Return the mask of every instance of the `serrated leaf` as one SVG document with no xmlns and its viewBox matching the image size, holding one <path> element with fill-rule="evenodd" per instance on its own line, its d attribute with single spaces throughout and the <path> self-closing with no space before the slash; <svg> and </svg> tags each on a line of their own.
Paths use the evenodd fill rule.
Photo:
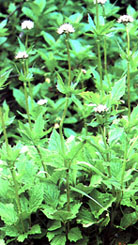
<svg viewBox="0 0 138 245">
<path fill-rule="evenodd" d="M 71 241 L 75 242 L 81 239 L 82 237 L 83 239 L 80 229 L 77 227 L 75 227 L 71 229 L 70 230 L 68 234 L 68 237 L 71 242 L 73 242 Z"/>
<path fill-rule="evenodd" d="M 49 142 L 48 149 L 51 151 L 62 152 L 61 145 L 61 141 L 60 136 L 54 128 L 53 131 L 50 137 Z"/>
<path fill-rule="evenodd" d="M 54 208 L 56 208 L 58 204 L 59 200 L 59 196 L 60 192 L 58 189 L 58 187 L 54 184 L 50 183 L 46 183 L 46 185 L 44 187 L 44 199 L 46 203 L 47 204 L 53 207 Z"/>
<path fill-rule="evenodd" d="M 53 240 L 52 240 L 50 244 L 53 245 L 62 245 L 60 244 L 65 245 L 66 243 L 66 236 L 64 234 L 60 234 L 60 235 L 55 236 Z"/>
<path fill-rule="evenodd" d="M 126 229 L 128 227 L 133 225 L 137 222 L 138 218 L 138 214 L 135 212 L 134 212 L 127 214 L 128 213 L 124 213 L 124 215 L 122 219 L 121 220 L 120 227 L 121 225 L 121 227 Z"/>
<path fill-rule="evenodd" d="M 46 2 L 48 1 L 44 0 L 35 0 L 34 3 L 38 5 L 39 11 L 41 14 L 44 9 L 46 5 Z"/>
<path fill-rule="evenodd" d="M 64 94 L 66 94 L 66 87 L 60 75 L 59 74 L 58 72 L 57 75 L 57 87 L 58 91 Z"/>
<path fill-rule="evenodd" d="M 29 202 L 29 207 L 30 213 L 36 212 L 37 210 L 40 206 L 43 200 L 43 186 L 39 184 L 37 184 L 33 186 L 29 192 L 30 199 Z"/>
<path fill-rule="evenodd" d="M 10 203 L 11 204 L 6 204 L 0 203 L 0 214 L 1 218 L 4 222 L 4 223 L 8 225 L 12 225 L 16 223 L 18 219 L 18 217 L 17 213 L 14 208 L 14 205 Z"/>
<path fill-rule="evenodd" d="M 59 221 L 51 221 L 49 225 L 50 227 L 49 226 L 48 231 L 53 231 L 59 229 L 61 226 L 61 222 Z"/>
<path fill-rule="evenodd" d="M 41 229 L 39 225 L 37 224 L 32 226 L 30 231 L 27 233 L 31 235 L 36 234 L 41 234 Z"/>
<path fill-rule="evenodd" d="M 17 239 L 19 242 L 23 242 L 28 236 L 28 233 L 23 233 L 25 234 L 20 234 Z"/>
<path fill-rule="evenodd" d="M 112 98 L 112 102 L 114 105 L 114 103 L 116 104 L 125 93 L 126 81 L 126 77 L 121 78 L 119 81 L 116 82 L 112 89 L 111 94 Z"/>
<path fill-rule="evenodd" d="M 14 88 L 13 91 L 13 96 L 14 96 L 16 100 L 22 108 L 26 109 L 25 97 L 23 92 L 18 89 Z"/>
</svg>

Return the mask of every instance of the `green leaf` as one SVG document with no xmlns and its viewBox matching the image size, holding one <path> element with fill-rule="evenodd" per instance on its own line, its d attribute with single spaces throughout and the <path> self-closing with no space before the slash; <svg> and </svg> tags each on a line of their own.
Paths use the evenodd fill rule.
<svg viewBox="0 0 138 245">
<path fill-rule="evenodd" d="M 53 129 L 53 131 L 50 137 L 49 142 L 48 149 L 51 151 L 62 152 L 61 145 L 60 135 L 59 135 L 55 129 Z"/>
<path fill-rule="evenodd" d="M 68 234 L 68 237 L 71 242 L 73 242 L 71 241 L 75 242 L 81 239 L 82 237 L 83 239 L 80 229 L 77 227 L 75 227 L 71 229 L 70 230 Z"/>
<path fill-rule="evenodd" d="M 38 5 L 39 11 L 41 14 L 44 9 L 46 5 L 46 2 L 48 1 L 44 0 L 35 0 L 34 3 Z"/>
<path fill-rule="evenodd" d="M 37 224 L 32 226 L 30 231 L 27 233 L 31 235 L 36 234 L 41 234 L 41 230 L 40 225 Z"/>
<path fill-rule="evenodd" d="M 50 227 L 49 226 L 48 231 L 53 231 L 58 229 L 61 228 L 61 222 L 59 221 L 51 221 L 49 225 Z"/>
<path fill-rule="evenodd" d="M 138 218 L 138 214 L 135 212 L 134 212 L 127 214 L 128 213 L 124 213 L 124 215 L 122 219 L 121 220 L 120 226 L 125 229 L 128 227 L 133 225 L 137 222 Z"/>
<path fill-rule="evenodd" d="M 54 237 L 54 239 L 49 243 L 52 245 L 62 245 L 60 244 L 65 245 L 66 243 L 66 238 L 65 234 L 61 234 Z"/>
<path fill-rule="evenodd" d="M 14 208 L 14 205 L 10 203 L 11 204 L 8 204 L 0 203 L 0 214 L 1 218 L 4 222 L 4 223 L 8 225 L 12 225 L 16 223 L 18 219 L 18 217 L 17 213 Z"/>
<path fill-rule="evenodd" d="M 13 89 L 13 95 L 18 103 L 22 108 L 26 109 L 25 97 L 23 92 L 21 90 L 14 88 Z"/>
<path fill-rule="evenodd" d="M 58 91 L 64 94 L 66 94 L 66 87 L 60 75 L 59 74 L 58 72 L 57 75 L 57 87 Z"/>
<path fill-rule="evenodd" d="M 97 220 L 92 213 L 93 212 L 91 212 L 87 209 L 85 208 L 81 208 L 81 209 L 78 215 L 77 216 L 77 222 L 82 224 L 83 227 L 89 227 L 96 223 L 97 221 Z"/>
<path fill-rule="evenodd" d="M 53 207 L 54 208 L 56 208 L 58 204 L 59 200 L 59 196 L 60 192 L 58 189 L 58 188 L 55 184 L 49 183 L 47 182 L 44 187 L 44 199 L 46 203 L 47 204 Z"/>
<path fill-rule="evenodd" d="M 40 33 L 44 38 L 47 43 L 51 46 L 55 45 L 55 41 L 54 37 L 50 34 L 44 31 L 40 31 L 42 32 Z"/>
<path fill-rule="evenodd" d="M 6 245 L 5 241 L 2 239 L 0 239 L 0 245 Z"/>
<path fill-rule="evenodd" d="M 113 87 L 111 92 L 112 100 L 112 104 L 117 104 L 120 99 L 125 93 L 126 81 L 126 77 L 121 78 L 119 81 L 117 81 Z"/>
<path fill-rule="evenodd" d="M 13 69 L 7 70 L 7 68 L 3 69 L 0 71 L 0 91 L 2 89 L 8 85 L 7 79 L 8 79 L 10 74 L 12 70 Z M 6 81 L 7 83 L 5 83 Z"/>
<path fill-rule="evenodd" d="M 91 29 L 94 30 L 96 27 L 90 15 L 88 13 L 88 22 Z"/>
<path fill-rule="evenodd" d="M 37 210 L 40 206 L 43 200 L 43 186 L 37 183 L 37 184 L 33 186 L 29 192 L 30 199 L 29 202 L 29 207 L 30 213 L 36 212 Z"/>
<path fill-rule="evenodd" d="M 23 13 L 28 17 L 33 20 L 34 20 L 38 19 L 36 17 L 30 8 L 26 7 L 23 7 L 22 10 Z"/>
</svg>

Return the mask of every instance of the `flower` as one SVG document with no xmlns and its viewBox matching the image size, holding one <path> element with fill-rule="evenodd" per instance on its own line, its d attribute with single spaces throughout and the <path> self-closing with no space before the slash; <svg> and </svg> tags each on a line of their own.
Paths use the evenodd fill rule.
<svg viewBox="0 0 138 245">
<path fill-rule="evenodd" d="M 103 105 L 102 104 L 98 105 L 98 106 L 94 108 L 94 110 L 96 113 L 100 113 L 107 112 L 109 109 L 105 106 L 107 105 Z"/>
<path fill-rule="evenodd" d="M 34 26 L 34 22 L 33 22 L 29 20 L 26 20 L 22 22 L 21 27 L 23 29 L 29 29 L 29 30 L 33 28 Z"/>
<path fill-rule="evenodd" d="M 85 69 L 81 69 L 81 72 L 84 74 L 88 73 L 87 72 Z"/>
<path fill-rule="evenodd" d="M 37 104 L 42 105 L 46 104 L 47 103 L 47 99 L 39 99 L 41 100 L 37 101 Z"/>
<path fill-rule="evenodd" d="M 67 23 L 66 23 L 62 25 L 58 28 L 57 33 L 60 34 L 67 33 L 71 33 L 75 32 L 75 30 L 71 24 Z"/>
<path fill-rule="evenodd" d="M 28 53 L 27 55 L 26 51 L 19 51 L 15 57 L 15 59 L 24 59 L 28 58 Z"/>
<path fill-rule="evenodd" d="M 134 21 L 133 17 L 132 17 L 128 15 L 122 15 L 122 17 L 121 15 L 117 21 L 119 23 L 126 23 L 133 22 Z"/>
<path fill-rule="evenodd" d="M 97 0 L 97 3 L 100 4 L 105 4 L 107 0 Z M 96 0 L 94 0 L 94 4 L 96 4 Z"/>
</svg>

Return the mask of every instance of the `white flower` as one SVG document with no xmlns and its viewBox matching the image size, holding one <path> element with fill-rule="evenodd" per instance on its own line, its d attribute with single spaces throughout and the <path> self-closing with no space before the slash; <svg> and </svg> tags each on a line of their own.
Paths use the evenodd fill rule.
<svg viewBox="0 0 138 245">
<path fill-rule="evenodd" d="M 75 32 L 75 30 L 71 24 L 67 23 L 66 23 L 62 25 L 58 28 L 57 33 L 60 34 L 67 33 L 71 33 Z"/>
<path fill-rule="evenodd" d="M 119 23 L 124 23 L 133 22 L 134 21 L 133 17 L 132 17 L 128 15 L 122 15 L 122 17 L 121 15 L 117 21 Z"/>
<path fill-rule="evenodd" d="M 46 104 L 47 103 L 47 99 L 39 99 L 41 100 L 37 101 L 37 104 L 42 105 Z"/>
<path fill-rule="evenodd" d="M 81 69 L 81 72 L 84 74 L 88 73 L 87 72 L 85 69 Z"/>
<path fill-rule="evenodd" d="M 20 151 L 20 153 L 24 153 L 30 150 L 28 148 L 27 146 L 23 146 Z"/>
<path fill-rule="evenodd" d="M 15 57 L 15 59 L 24 59 L 28 58 L 28 53 L 27 55 L 26 51 L 19 51 Z"/>
<path fill-rule="evenodd" d="M 98 106 L 94 108 L 94 111 L 98 113 L 107 112 L 109 109 L 105 106 L 107 105 L 103 105 L 102 104 L 98 105 Z"/>
<path fill-rule="evenodd" d="M 100 4 L 105 4 L 107 0 L 97 0 L 97 3 Z M 94 0 L 94 4 L 96 4 L 96 0 Z"/>
<path fill-rule="evenodd" d="M 26 20 L 22 22 L 21 27 L 23 29 L 29 29 L 29 30 L 33 28 L 34 26 L 34 22 L 33 22 L 29 20 Z"/>
</svg>

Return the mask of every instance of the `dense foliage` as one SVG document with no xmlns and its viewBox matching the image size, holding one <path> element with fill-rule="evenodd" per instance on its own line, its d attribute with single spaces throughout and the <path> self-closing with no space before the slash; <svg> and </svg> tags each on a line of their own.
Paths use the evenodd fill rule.
<svg viewBox="0 0 138 245">
<path fill-rule="evenodd" d="M 84 245 L 106 244 L 113 245 L 138 244 L 137 236 L 138 224 L 138 133 L 138 87 L 137 83 L 138 75 L 137 65 L 138 55 L 137 46 L 138 22 L 137 18 L 138 14 L 135 8 L 128 4 L 126 12 L 122 13 L 122 8 L 115 3 L 106 0 L 62 1 L 47 0 L 22 1 L 17 0 L 2 2 L 0 29 L 0 87 L 1 91 L 0 98 L 0 192 L 0 244 L 19 244 Z"/>
</svg>

